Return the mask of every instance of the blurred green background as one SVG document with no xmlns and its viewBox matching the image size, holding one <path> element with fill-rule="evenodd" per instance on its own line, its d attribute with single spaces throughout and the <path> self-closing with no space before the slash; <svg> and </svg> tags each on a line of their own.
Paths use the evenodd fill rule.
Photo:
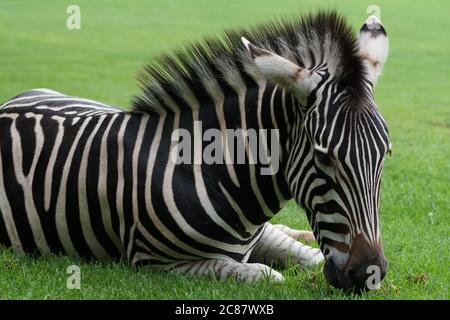
<svg viewBox="0 0 450 320">
<path fill-rule="evenodd" d="M 220 281 L 148 271 L 136 273 L 126 264 L 91 263 L 75 261 L 82 269 L 82 290 L 66 289 L 66 268 L 74 261 L 65 257 L 50 257 L 35 259 L 15 254 L 6 249 L 0 249 L 0 298 L 125 298 L 286 299 L 356 298 L 361 299 L 449 299 L 450 265 L 450 38 L 450 2 L 444 0 L 420 1 L 351 1 L 253 0 L 249 1 L 225 0 L 105 1 L 0 0 L 0 103 L 30 88 L 47 87 L 64 93 L 98 100 L 127 108 L 133 95 L 138 93 L 138 87 L 134 77 L 143 64 L 159 53 L 165 52 L 206 35 L 220 34 L 224 28 L 263 22 L 275 16 L 303 13 L 321 9 L 336 9 L 346 17 L 356 31 L 367 18 L 369 5 L 377 5 L 390 39 L 390 54 L 375 93 L 376 99 L 389 125 L 393 146 L 393 157 L 387 160 L 383 178 L 380 216 L 386 255 L 389 261 L 388 274 L 380 290 L 375 290 L 358 297 L 345 295 L 327 286 L 319 268 L 303 271 L 294 265 L 283 271 L 287 282 L 279 286 L 261 282 L 257 285 L 242 284 L 232 280 Z M 273 219 L 297 228 L 309 229 L 303 213 L 293 202 Z M 81 7 L 81 30 L 66 29 L 67 6 L 75 4 Z"/>
</svg>

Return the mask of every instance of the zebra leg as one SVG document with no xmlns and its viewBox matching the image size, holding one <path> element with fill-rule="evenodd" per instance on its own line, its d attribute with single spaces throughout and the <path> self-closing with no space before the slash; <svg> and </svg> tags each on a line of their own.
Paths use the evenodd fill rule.
<svg viewBox="0 0 450 320">
<path fill-rule="evenodd" d="M 155 267 L 160 270 L 180 272 L 196 276 L 204 275 L 220 279 L 224 279 L 233 277 L 240 281 L 250 282 L 254 282 L 260 279 L 267 279 L 276 282 L 283 282 L 284 278 L 282 274 L 272 269 L 266 265 L 258 263 L 242 263 L 234 261 L 212 259 L 210 260 L 206 260 L 184 261 L 169 265 L 160 265 Z"/>
<path fill-rule="evenodd" d="M 307 266 L 316 265 L 322 262 L 324 258 L 320 250 L 301 243 L 286 233 L 280 230 L 280 227 L 274 226 L 269 223 L 267 223 L 260 239 L 254 248 L 250 256 L 249 261 L 254 262 L 264 263 L 269 265 L 273 264 L 282 266 L 286 266 L 287 263 L 296 263 L 302 266 Z"/>
<path fill-rule="evenodd" d="M 313 232 L 305 230 L 300 230 L 292 229 L 285 225 L 281 224 L 276 224 L 271 226 L 281 231 L 287 235 L 299 241 L 303 241 L 307 242 L 314 241 L 315 239 Z"/>
</svg>

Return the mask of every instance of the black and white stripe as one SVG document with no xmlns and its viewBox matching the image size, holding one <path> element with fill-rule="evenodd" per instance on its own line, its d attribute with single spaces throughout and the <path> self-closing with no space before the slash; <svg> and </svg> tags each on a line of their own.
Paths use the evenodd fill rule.
<svg viewBox="0 0 450 320">
<path fill-rule="evenodd" d="M 378 217 L 379 185 L 383 158 L 389 150 L 387 127 L 373 100 L 372 91 L 373 78 L 366 77 L 365 59 L 359 54 L 356 39 L 343 19 L 334 13 L 321 13 L 304 18 L 272 23 L 252 29 L 229 32 L 223 41 L 209 40 L 203 44 L 191 46 L 171 56 L 167 55 L 147 66 L 141 77 L 144 92 L 135 99 L 133 111 L 127 111 L 90 100 L 71 97 L 46 89 L 32 90 L 15 97 L 0 107 L 0 243 L 28 252 L 69 254 L 100 259 L 126 257 L 136 265 L 147 264 L 195 274 L 209 274 L 221 277 L 233 275 L 246 280 L 253 280 L 268 272 L 276 280 L 282 280 L 282 275 L 260 263 L 285 263 L 289 256 L 302 265 L 316 264 L 324 260 L 321 252 L 296 241 L 311 235 L 281 226 L 272 226 L 267 222 L 292 197 L 306 209 L 311 225 L 325 255 L 333 251 L 335 263 L 350 255 L 353 239 L 361 234 L 369 245 L 379 243 Z M 248 164 L 254 154 L 247 149 L 245 153 L 246 164 L 173 163 L 169 155 L 177 142 L 172 140 L 174 130 L 183 129 L 191 134 L 194 158 L 198 158 L 207 145 L 196 129 L 196 123 L 201 123 L 202 129 L 275 129 L 280 147 L 280 170 L 270 175 L 259 174 L 263 164 Z M 262 147 L 271 155 L 271 131 L 263 139 Z M 243 34 L 256 45 L 243 38 L 244 47 L 240 41 Z M 232 160 L 229 153 L 225 151 L 224 160 Z"/>
</svg>

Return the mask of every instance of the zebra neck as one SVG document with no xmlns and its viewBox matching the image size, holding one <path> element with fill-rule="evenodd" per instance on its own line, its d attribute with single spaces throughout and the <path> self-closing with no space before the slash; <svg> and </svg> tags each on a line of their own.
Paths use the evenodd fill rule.
<svg viewBox="0 0 450 320">
<path fill-rule="evenodd" d="M 228 95 L 224 97 L 223 114 L 227 128 L 259 131 L 263 130 L 263 147 L 270 156 L 273 164 L 274 156 L 279 163 L 271 174 L 262 174 L 265 166 L 258 162 L 254 165 L 242 169 L 235 166 L 228 171 L 234 186 L 227 185 L 232 189 L 238 185 L 241 195 L 238 202 L 239 206 L 255 208 L 252 210 L 242 210 L 248 219 L 256 224 L 265 222 L 278 212 L 291 197 L 285 176 L 285 171 L 288 154 L 287 150 L 289 135 L 293 125 L 295 101 L 292 95 L 281 88 L 264 82 L 253 86 L 247 84 L 246 91 L 239 91 L 239 88 L 235 88 L 237 95 Z M 277 153 L 273 151 L 274 144 L 272 138 L 276 138 Z M 248 189 L 249 193 L 242 192 L 244 188 Z"/>
<path fill-rule="evenodd" d="M 192 178 L 195 182 L 196 192 L 202 200 L 203 211 L 217 212 L 226 219 L 234 220 L 232 212 L 239 213 L 243 220 L 247 221 L 244 234 L 259 226 L 271 218 L 291 197 L 286 181 L 284 172 L 287 156 L 286 147 L 289 133 L 292 127 L 294 99 L 282 89 L 266 83 L 247 83 L 242 86 L 222 87 L 220 91 L 212 90 L 206 95 L 187 95 L 180 97 L 173 95 L 160 100 L 164 108 L 159 116 L 159 127 L 157 137 L 160 146 L 166 146 L 169 153 L 175 143 L 171 137 L 175 130 L 183 134 L 182 142 L 189 138 L 194 146 L 188 150 L 194 153 L 186 159 L 192 161 L 193 165 L 186 165 L 184 160 L 179 165 L 169 160 L 165 168 L 165 179 L 168 185 L 177 180 L 179 175 L 192 171 Z M 205 164 L 205 152 L 212 139 L 205 139 L 205 133 L 210 129 L 223 134 L 228 130 L 254 130 L 258 133 L 263 130 L 262 146 L 269 156 L 274 157 L 272 138 L 276 136 L 278 141 L 276 146 L 279 150 L 277 159 L 278 163 L 275 173 L 268 171 L 268 166 L 257 161 L 254 165 L 249 163 L 249 151 L 245 151 L 245 163 L 236 162 L 236 158 L 230 159 L 225 151 L 221 159 L 223 163 Z M 223 196 L 224 200 L 210 203 L 208 199 L 212 197 L 217 198 Z M 196 148 L 200 144 L 203 148 Z M 166 184 L 160 180 L 159 184 Z M 171 191 L 167 188 L 167 194 Z M 150 160 L 150 164 L 155 162 Z"/>
</svg>

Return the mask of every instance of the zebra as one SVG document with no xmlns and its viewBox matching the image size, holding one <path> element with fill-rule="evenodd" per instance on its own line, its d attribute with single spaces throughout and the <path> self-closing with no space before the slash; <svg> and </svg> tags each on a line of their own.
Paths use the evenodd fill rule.
<svg viewBox="0 0 450 320">
<path fill-rule="evenodd" d="M 131 111 L 88 99 L 69 96 L 49 89 L 34 89 L 16 96 L 0 106 L 0 245 L 33 254 L 64 254 L 90 259 L 125 259 L 134 266 L 226 279 L 230 277 L 249 282 L 265 279 L 281 283 L 285 277 L 273 268 L 293 263 L 304 267 L 322 265 L 325 278 L 332 286 L 346 290 L 367 289 L 367 268 L 372 265 L 378 266 L 383 280 L 387 267 L 379 226 L 380 179 L 384 160 L 391 150 L 387 125 L 374 101 L 373 90 L 387 57 L 388 39 L 383 25 L 374 15 L 368 18 L 356 36 L 344 17 L 334 11 L 319 11 L 314 13 L 275 20 L 249 28 L 228 30 L 222 36 L 187 45 L 174 53 L 164 54 L 147 64 L 138 77 L 143 92 L 133 98 Z M 193 136 L 193 149 L 205 149 L 205 144 L 194 129 L 195 122 L 201 122 L 204 128 L 227 129 L 274 129 L 280 151 L 278 157 L 270 145 L 272 132 L 260 137 L 271 162 L 279 161 L 280 169 L 269 174 L 261 174 L 262 163 L 174 163 L 169 155 L 178 142 L 172 133 L 181 127 Z M 269 223 L 271 219 L 291 198 L 305 210 L 312 232 Z M 301 242 L 317 239 L 319 249 Z M 249 160 L 251 153 L 246 146 L 244 159 Z"/>
</svg>

